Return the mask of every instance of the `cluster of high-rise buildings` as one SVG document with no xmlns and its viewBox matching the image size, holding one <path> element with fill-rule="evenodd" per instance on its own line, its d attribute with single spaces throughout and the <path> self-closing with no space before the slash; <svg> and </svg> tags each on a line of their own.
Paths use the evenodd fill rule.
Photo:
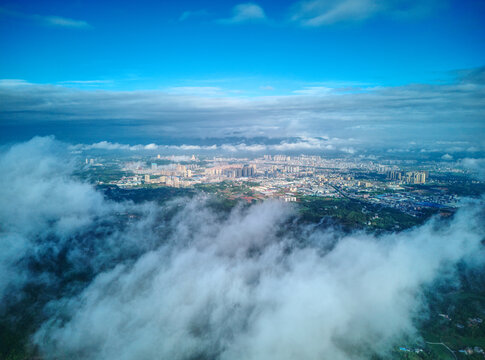
<svg viewBox="0 0 485 360">
<path fill-rule="evenodd" d="M 145 173 L 144 178 L 144 184 L 162 184 L 167 186 L 176 187 L 184 187 L 188 186 L 188 183 L 181 179 L 180 177 L 176 176 L 167 176 L 163 175 L 152 179 L 150 175 Z"/>
<path fill-rule="evenodd" d="M 191 178 L 192 176 L 192 171 L 190 167 L 191 166 L 187 166 L 179 164 L 178 164 L 174 167 L 170 165 L 171 166 L 158 166 L 157 163 L 152 163 L 151 166 L 151 170 L 156 173 L 160 175 L 170 176 L 174 176 L 187 178 Z"/>
<path fill-rule="evenodd" d="M 323 174 L 325 178 L 329 177 L 328 182 L 344 181 L 347 186 L 353 187 L 357 192 L 359 188 L 371 188 L 373 183 L 364 178 L 364 181 L 354 180 L 352 174 L 358 174 L 368 171 L 387 175 L 386 180 L 390 185 L 399 186 L 399 184 L 424 184 L 428 182 L 429 172 L 421 170 L 408 171 L 399 169 L 394 165 L 382 165 L 372 161 L 358 162 L 345 159 L 325 159 L 319 156 L 309 155 L 292 156 L 282 155 L 265 155 L 260 158 L 251 159 L 243 158 L 214 157 L 214 159 L 205 159 L 202 163 L 195 155 L 189 156 L 157 156 L 147 163 L 132 163 L 125 168 L 135 173 L 140 179 L 128 179 L 127 184 L 138 184 L 138 182 L 145 184 L 158 184 L 179 187 L 192 186 L 198 183 L 209 183 L 235 179 L 245 180 L 256 178 L 260 181 L 269 180 L 302 181 L 320 178 Z M 168 161 L 168 164 L 160 164 L 161 161 Z"/>
<path fill-rule="evenodd" d="M 254 165 L 250 165 L 246 164 L 242 166 L 234 164 L 235 165 L 228 165 L 218 166 L 206 169 L 205 172 L 208 175 L 224 176 L 230 178 L 253 177 L 256 175 L 256 169 Z"/>
<path fill-rule="evenodd" d="M 393 181 L 401 182 L 411 184 L 425 184 L 430 174 L 426 171 L 414 171 L 410 172 L 392 171 L 388 171 L 387 175 L 387 179 Z"/>
</svg>

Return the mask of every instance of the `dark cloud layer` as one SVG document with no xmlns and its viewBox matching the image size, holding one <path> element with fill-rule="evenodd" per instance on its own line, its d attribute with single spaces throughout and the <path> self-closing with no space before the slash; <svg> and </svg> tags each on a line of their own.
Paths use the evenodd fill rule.
<svg viewBox="0 0 485 360">
<path fill-rule="evenodd" d="M 159 358 L 182 359 L 368 359 L 374 352 L 385 355 L 403 335 L 415 336 L 415 317 L 426 309 L 422 289 L 445 277 L 451 279 L 457 262 L 483 266 L 483 200 L 466 201 L 451 221 L 434 220 L 410 231 L 377 237 L 366 233 L 343 234 L 336 229 L 293 224 L 294 209 L 283 203 L 270 201 L 248 207 L 239 207 L 224 215 L 210 207 L 210 199 L 203 197 L 175 200 L 164 205 L 109 202 L 92 187 L 70 177 L 72 167 L 66 147 L 50 138 L 37 138 L 27 143 L 16 145 L 0 154 L 0 167 L 5 175 L 0 180 L 0 245 L 1 267 L 0 298 L 4 305 L 21 294 L 24 283 L 42 283 L 42 293 L 55 289 L 43 307 L 42 322 L 31 339 L 47 358 L 110 359 L 148 359 Z M 54 271 L 60 260 L 64 271 Z M 30 260 L 38 263 L 38 267 L 27 266 Z"/>
<path fill-rule="evenodd" d="M 366 144 L 380 144 L 386 146 L 418 141 L 424 144 L 439 140 L 455 140 L 468 141 L 475 145 L 483 145 L 485 102 L 485 89 L 480 77 L 483 70 L 479 69 L 459 74 L 461 80 L 452 84 L 421 84 L 392 87 L 333 89 L 319 93 L 315 87 L 290 96 L 270 96 L 250 98 L 222 96 L 213 97 L 178 95 L 157 91 L 93 91 L 79 90 L 58 86 L 29 84 L 17 81 L 5 81 L 0 84 L 0 95 L 3 101 L 0 106 L 1 126 L 5 142 L 13 134 L 20 136 L 31 129 L 46 134 L 46 129 L 60 137 L 75 142 L 95 142 L 104 140 L 126 143 L 141 143 L 154 142 L 158 139 L 196 138 L 237 136 L 250 137 L 327 136 L 345 139 L 352 138 Z"/>
</svg>

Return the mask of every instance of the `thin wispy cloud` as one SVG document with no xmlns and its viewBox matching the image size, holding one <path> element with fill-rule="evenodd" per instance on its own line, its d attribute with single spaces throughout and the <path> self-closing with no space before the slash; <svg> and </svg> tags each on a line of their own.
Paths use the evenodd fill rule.
<svg viewBox="0 0 485 360">
<path fill-rule="evenodd" d="M 333 88 L 321 86 L 313 86 L 309 87 L 305 87 L 304 89 L 301 89 L 293 91 L 295 94 L 306 95 L 326 95 L 330 94 L 335 91 L 334 90 Z"/>
<path fill-rule="evenodd" d="M 60 85 L 71 86 L 91 86 L 93 87 L 107 85 L 111 84 L 114 82 L 111 80 L 70 80 L 68 81 L 63 81 L 59 82 Z"/>
<path fill-rule="evenodd" d="M 262 7 L 257 4 L 253 3 L 243 3 L 235 6 L 232 11 L 232 16 L 228 18 L 220 19 L 217 21 L 222 24 L 237 24 L 246 23 L 263 22 L 267 20 L 266 15 Z"/>
<path fill-rule="evenodd" d="M 0 15 L 8 16 L 8 17 L 26 20 L 43 26 L 54 27 L 58 27 L 76 29 L 89 29 L 93 27 L 87 22 L 83 20 L 72 19 L 70 18 L 53 15 L 48 15 L 30 14 L 16 11 L 12 11 L 4 8 L 0 8 Z"/>
<path fill-rule="evenodd" d="M 465 158 L 460 161 L 459 165 L 464 168 L 473 171 L 479 175 L 482 180 L 485 180 L 485 158 Z"/>
<path fill-rule="evenodd" d="M 437 2 L 433 0 L 424 0 L 420 1 L 414 0 L 409 1 L 401 0 L 304 0 L 296 3 L 291 7 L 290 14 L 290 21 L 304 27 L 315 27 L 326 26 L 344 22 L 358 22 L 367 20 L 377 16 L 383 16 L 397 18 L 413 17 L 423 15 L 427 13 L 432 9 L 437 6 Z"/>
<path fill-rule="evenodd" d="M 30 85 L 30 83 L 22 79 L 0 79 L 0 86 L 9 87 L 15 87 L 25 85 Z"/>
<path fill-rule="evenodd" d="M 210 14 L 205 10 L 196 10 L 194 11 L 184 11 L 180 16 L 178 20 L 181 22 L 190 19 L 205 17 L 206 16 Z"/>
<path fill-rule="evenodd" d="M 49 26 L 59 27 L 76 28 L 92 28 L 86 21 L 73 19 L 57 16 L 48 16 L 34 15 L 34 18 L 43 23 Z"/>
<path fill-rule="evenodd" d="M 464 83 L 481 84 L 485 84 L 485 66 L 483 66 L 478 68 L 472 69 L 464 69 L 452 71 L 451 73 L 458 78 Z"/>
<path fill-rule="evenodd" d="M 302 27 L 319 27 L 328 26 L 340 23 L 349 23 L 362 22 L 377 17 L 386 17 L 396 19 L 406 19 L 424 16 L 446 5 L 448 0 L 438 2 L 434 0 L 352 0 L 302 0 L 292 3 L 287 10 L 288 17 L 276 19 L 271 22 L 280 26 L 286 26 L 290 24 L 295 24 Z M 219 24 L 265 23 L 269 23 L 270 19 L 260 5 L 251 2 L 235 5 L 232 10 L 232 16 L 216 20 Z M 186 11 L 179 17 L 180 21 L 209 15 L 205 9 L 195 11 Z"/>
</svg>

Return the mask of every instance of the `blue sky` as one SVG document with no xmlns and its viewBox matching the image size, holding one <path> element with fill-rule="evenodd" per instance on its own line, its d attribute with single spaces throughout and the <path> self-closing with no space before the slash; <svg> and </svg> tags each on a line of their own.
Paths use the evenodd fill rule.
<svg viewBox="0 0 485 360">
<path fill-rule="evenodd" d="M 63 140 L 88 143 L 105 141 L 138 144 L 160 143 L 181 144 L 203 139 L 244 139 L 248 145 L 264 137 L 270 142 L 296 137 L 306 139 L 303 148 L 330 149 L 353 149 L 379 145 L 382 149 L 399 148 L 448 149 L 443 151 L 469 151 L 472 155 L 485 150 L 485 2 L 472 0 L 298 0 L 245 2 L 231 1 L 47 1 L 3 0 L 0 10 L 0 143 L 28 139 L 35 135 L 54 135 Z"/>
<path fill-rule="evenodd" d="M 339 1 L 263 1 L 248 3 L 229 1 L 202 2 L 198 1 L 7 1 L 2 2 L 0 17 L 0 78 L 25 80 L 31 82 L 126 90 L 180 87 L 222 87 L 249 95 L 269 92 L 280 94 L 313 84 L 328 84 L 396 85 L 449 80 L 449 71 L 479 67 L 485 63 L 485 31 L 484 22 L 485 4 L 480 1 L 402 1 L 398 0 L 384 1 L 357 0 Z M 345 2 L 350 10 L 340 12 L 340 16 L 331 16 Z M 313 23 L 308 21 L 327 14 L 326 21 Z M 313 10 L 303 11 L 303 6 L 313 5 Z"/>
</svg>

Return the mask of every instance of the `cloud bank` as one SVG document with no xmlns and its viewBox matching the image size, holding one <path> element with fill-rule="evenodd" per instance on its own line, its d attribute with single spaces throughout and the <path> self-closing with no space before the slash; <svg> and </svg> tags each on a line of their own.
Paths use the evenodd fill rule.
<svg viewBox="0 0 485 360">
<path fill-rule="evenodd" d="M 386 355 L 403 336 L 416 336 L 415 319 L 426 309 L 422 290 L 448 275 L 452 280 L 455 264 L 471 260 L 483 266 L 483 199 L 466 202 L 451 221 L 434 220 L 410 231 L 377 237 L 363 233 L 344 234 L 335 229 L 295 223 L 295 210 L 284 203 L 269 201 L 248 207 L 237 207 L 228 214 L 216 211 L 205 196 L 176 200 L 160 205 L 152 203 L 117 203 L 107 200 L 93 188 L 72 178 L 66 147 L 50 138 L 37 138 L 12 147 L 0 154 L 0 165 L 3 171 L 0 201 L 2 274 L 0 292 L 1 304 L 8 304 L 21 294 L 25 284 L 42 282 L 41 292 L 47 292 L 41 323 L 31 339 L 43 356 L 88 359 L 148 359 L 159 358 L 182 359 L 370 359 L 373 354 Z"/>
<path fill-rule="evenodd" d="M 60 86 L 31 84 L 18 80 L 5 80 L 0 83 L 0 95 L 3 100 L 0 106 L 0 126 L 5 134 L 49 127 L 51 133 L 66 134 L 66 125 L 72 134 L 81 133 L 91 134 L 95 141 L 108 140 L 116 143 L 130 128 L 131 141 L 155 142 L 157 138 L 198 138 L 235 136 L 251 138 L 261 136 L 270 138 L 299 136 L 304 137 L 324 136 L 343 139 L 352 138 L 371 146 L 394 147 L 413 141 L 421 143 L 423 147 L 437 141 L 461 141 L 470 143 L 469 147 L 483 147 L 483 123 L 485 87 L 476 81 L 476 74 L 472 83 L 465 77 L 457 83 L 439 85 L 421 84 L 391 87 L 379 87 L 341 91 L 335 89 L 321 93 L 302 93 L 285 96 L 239 97 L 216 94 L 222 93 L 218 87 L 212 96 L 196 95 L 197 91 L 191 88 L 189 94 L 185 90 L 176 94 L 162 91 L 131 91 L 81 90 Z"/>
<path fill-rule="evenodd" d="M 341 238 L 333 250 L 321 255 L 316 247 L 295 248 L 291 238 L 277 239 L 276 230 L 289 212 L 280 203 L 264 203 L 245 212 L 234 212 L 227 221 L 218 222 L 209 214 L 202 212 L 203 216 L 189 223 L 180 217 L 174 225 L 180 228 L 176 233 L 179 243 L 170 250 L 164 247 L 144 255 L 131 267 L 121 266 L 102 274 L 78 297 L 60 303 L 72 318 L 61 325 L 56 319 L 46 323 L 34 338 L 47 352 L 72 356 L 83 354 L 83 358 L 147 359 L 157 357 L 179 359 L 195 358 L 246 359 L 314 359 L 318 358 L 349 359 L 366 359 L 375 352 L 385 355 L 392 343 L 404 335 L 414 333 L 413 318 L 422 308 L 420 287 L 434 280 L 456 262 L 478 250 L 481 238 L 475 222 L 471 232 L 466 224 L 474 213 L 464 213 L 450 225 L 438 230 L 431 224 L 405 235 L 374 239 L 361 235 Z M 194 204 L 188 204 L 182 213 L 192 219 Z M 324 242 L 329 235 L 324 233 L 312 234 L 316 241 Z"/>
<path fill-rule="evenodd" d="M 355 153 L 355 149 L 348 146 L 357 143 L 354 139 L 343 139 L 323 137 L 313 138 L 315 137 L 302 137 L 288 140 L 282 140 L 278 143 L 267 144 L 265 143 L 252 143 L 246 144 L 245 142 L 235 143 L 227 143 L 207 145 L 181 144 L 183 145 L 167 145 L 151 143 L 144 145 L 140 144 L 134 145 L 115 143 L 106 141 L 90 144 L 80 144 L 69 146 L 72 151 L 109 150 L 136 151 L 163 151 L 202 152 L 213 151 L 233 153 L 253 153 L 270 152 L 327 151 L 338 151 L 346 153 Z"/>
</svg>

